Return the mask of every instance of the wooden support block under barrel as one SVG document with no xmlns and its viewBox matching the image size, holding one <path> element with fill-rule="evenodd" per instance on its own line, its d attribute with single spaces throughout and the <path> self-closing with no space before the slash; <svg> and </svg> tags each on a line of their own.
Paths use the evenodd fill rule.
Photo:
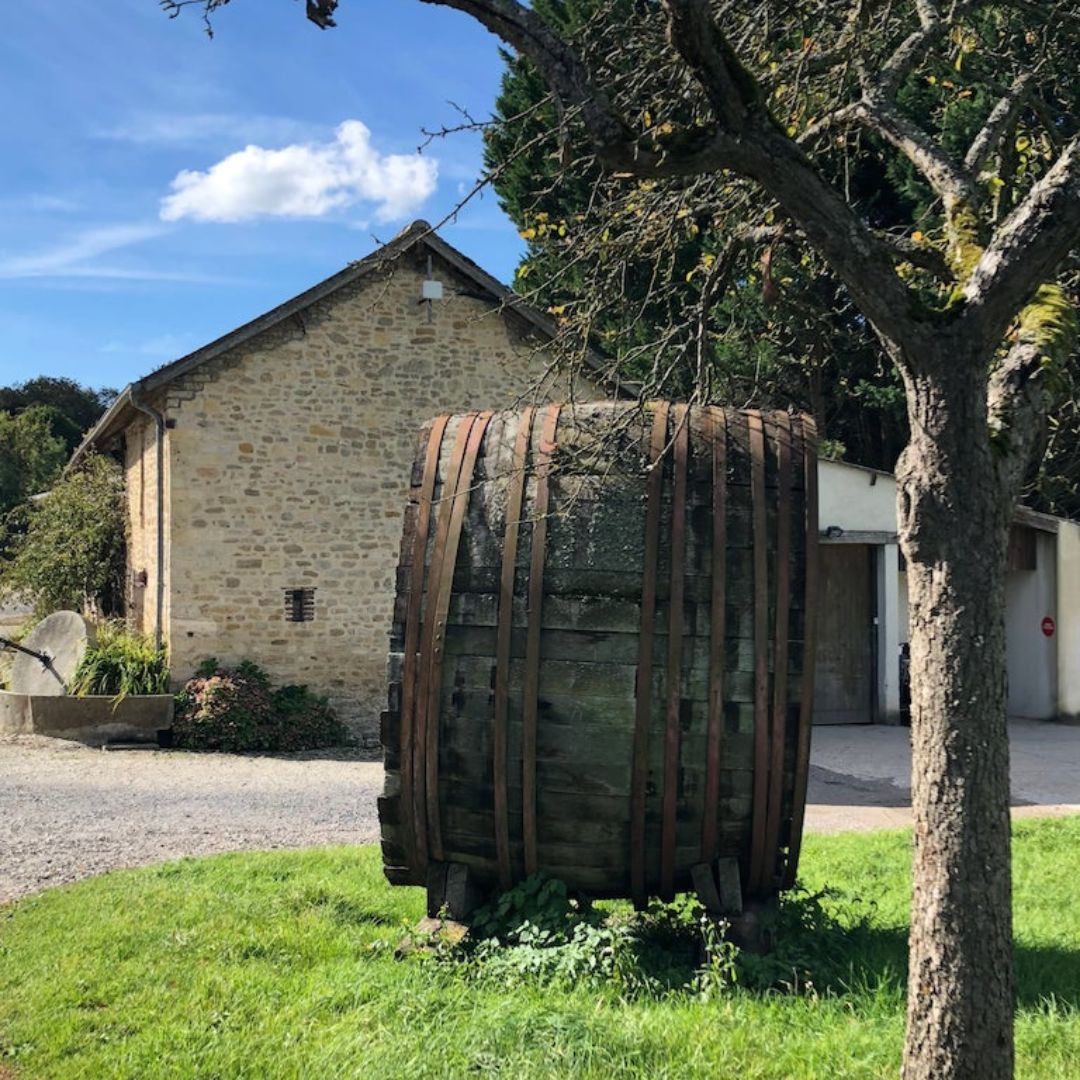
<svg viewBox="0 0 1080 1080">
<path fill-rule="evenodd" d="M 815 433 L 809 417 L 679 405 L 606 402 L 438 418 L 422 430 L 403 533 L 389 668 L 390 690 L 382 731 L 387 784 L 379 805 L 385 872 L 392 883 L 428 886 L 430 915 L 445 907 L 463 919 L 485 895 L 543 870 L 584 895 L 646 899 L 695 888 L 709 909 L 736 918 L 794 881 L 802 833 L 811 723 L 817 528 Z"/>
</svg>

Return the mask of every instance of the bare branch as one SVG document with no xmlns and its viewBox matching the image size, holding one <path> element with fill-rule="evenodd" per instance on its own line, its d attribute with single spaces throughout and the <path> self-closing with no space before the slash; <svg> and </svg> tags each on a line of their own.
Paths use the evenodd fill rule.
<svg viewBox="0 0 1080 1080">
<path fill-rule="evenodd" d="M 938 195 L 948 200 L 970 199 L 978 195 L 974 179 L 967 167 L 957 161 L 899 109 L 896 103 L 897 92 L 908 77 L 963 16 L 981 5 L 987 0 L 954 0 L 947 19 L 942 16 L 936 2 L 922 0 L 916 4 L 921 27 L 907 36 L 889 59 L 871 79 L 864 71 L 861 76 L 864 87 L 863 99 L 856 112 L 857 117 L 887 140 L 919 169 Z"/>
<path fill-rule="evenodd" d="M 920 4 L 920 29 L 909 34 L 881 69 L 876 80 L 877 89 L 887 99 L 893 99 L 904 81 L 926 57 L 927 53 L 945 37 L 960 18 L 988 1 L 986 0 L 954 0 L 948 18 L 931 18 L 929 22 L 923 21 L 924 8 L 929 14 L 929 9 L 937 5 Z"/>
<path fill-rule="evenodd" d="M 904 350 L 918 349 L 924 326 L 914 317 L 907 288 L 896 274 L 891 256 L 882 258 L 882 244 L 857 213 L 813 165 L 796 143 L 770 124 L 762 130 L 756 128 L 734 144 L 729 155 L 729 168 L 755 180 L 778 202 L 847 287 L 865 315 L 882 335 Z"/>
<path fill-rule="evenodd" d="M 936 30 L 942 19 L 940 9 L 935 0 L 915 0 L 915 5 L 920 23 L 924 31 Z"/>
<path fill-rule="evenodd" d="M 855 115 L 867 126 L 878 133 L 902 153 L 917 167 L 940 197 L 960 199 L 972 196 L 975 188 L 974 179 L 967 169 L 956 162 L 917 125 L 906 116 L 899 109 L 879 87 L 870 88 L 863 100 L 855 109 Z"/>
<path fill-rule="evenodd" d="M 813 122 L 798 135 L 796 140 L 799 146 L 805 149 L 811 147 L 819 137 L 834 128 L 839 127 L 860 119 L 859 112 L 862 106 L 860 101 L 843 106 Z"/>
<path fill-rule="evenodd" d="M 727 168 L 755 180 L 780 204 L 852 292 L 863 311 L 880 332 L 895 343 L 915 348 L 922 329 L 912 315 L 907 288 L 895 273 L 891 259 L 880 259 L 880 246 L 869 227 L 765 111 L 749 113 L 744 130 L 736 136 L 721 129 L 668 138 L 657 151 L 635 138 L 606 95 L 592 83 L 590 72 L 572 48 L 518 0 L 422 0 L 428 3 L 464 11 L 529 58 L 552 88 L 569 105 L 576 105 L 601 161 L 607 168 L 646 178 L 692 176 Z M 689 19 L 702 17 L 693 0 L 666 0 L 670 9 L 683 8 Z M 697 77 L 706 79 L 718 57 L 700 56 Z M 714 48 L 730 52 L 717 28 L 713 26 Z M 756 90 L 751 76 L 740 68 L 741 76 Z M 710 96 L 720 98 L 725 90 L 718 85 Z M 739 88 L 745 103 L 749 91 Z"/>
<path fill-rule="evenodd" d="M 978 175 L 995 152 L 1003 139 L 1014 126 L 1027 97 L 1027 92 L 1034 75 L 1029 72 L 1018 77 L 1007 92 L 992 109 L 984 125 L 973 141 L 965 158 L 965 166 L 974 175 Z"/>
<path fill-rule="evenodd" d="M 1041 284 L 1053 279 L 1061 264 L 1080 237 L 1080 140 L 1080 136 L 1071 141 L 1053 166 L 1003 224 L 977 264 L 962 293 L 968 307 L 962 321 L 989 346 L 999 341 L 1017 314 Z"/>
<path fill-rule="evenodd" d="M 873 234 L 878 243 L 881 254 L 897 263 L 905 262 L 925 270 L 941 282 L 954 282 L 954 276 L 944 254 L 936 248 L 920 244 L 907 237 L 897 236 L 883 230 L 875 230 Z M 758 226 L 741 225 L 732 232 L 733 240 L 746 245 L 771 243 L 781 238 L 794 242 L 806 239 L 800 230 L 780 225 Z"/>
<path fill-rule="evenodd" d="M 552 89 L 567 107 L 579 107 L 583 121 L 597 149 L 598 155 L 610 164 L 629 169 L 639 164 L 644 167 L 655 164 L 656 155 L 638 148 L 633 134 L 614 108 L 604 91 L 593 84 L 590 72 L 572 48 L 547 26 L 543 19 L 517 0 L 420 0 L 425 3 L 456 9 L 469 15 L 533 62 Z"/>
</svg>

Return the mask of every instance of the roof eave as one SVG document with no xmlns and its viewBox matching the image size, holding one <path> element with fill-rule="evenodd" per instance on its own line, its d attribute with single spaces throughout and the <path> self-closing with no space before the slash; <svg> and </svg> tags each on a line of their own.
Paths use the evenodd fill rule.
<svg viewBox="0 0 1080 1080">
<path fill-rule="evenodd" d="M 117 397 L 98 421 L 87 433 L 73 453 L 64 470 L 65 474 L 73 468 L 98 444 L 111 435 L 119 432 L 124 425 L 120 421 L 131 405 L 132 390 L 140 384 L 129 384 Z"/>
<path fill-rule="evenodd" d="M 560 329 L 555 322 L 439 237 L 428 222 L 416 221 L 387 244 L 307 290 L 191 353 L 168 364 L 129 385 L 86 436 L 72 456 L 67 468 L 73 467 L 100 441 L 112 434 L 125 410 L 130 406 L 133 392 L 141 396 L 158 390 L 206 362 L 240 345 L 361 278 L 380 269 L 417 244 L 423 244 L 432 252 L 474 283 L 508 311 L 521 318 L 550 340 L 558 339 Z M 610 391 L 620 396 L 636 396 L 636 387 L 612 380 L 601 357 L 590 348 L 586 353 L 586 361 L 594 372 L 604 377 Z"/>
</svg>

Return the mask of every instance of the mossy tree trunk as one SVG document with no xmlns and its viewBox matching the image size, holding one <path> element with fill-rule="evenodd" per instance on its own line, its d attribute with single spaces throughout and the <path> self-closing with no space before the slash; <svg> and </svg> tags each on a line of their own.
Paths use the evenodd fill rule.
<svg viewBox="0 0 1080 1080">
<path fill-rule="evenodd" d="M 938 1080 L 941 1076 L 993 1080 L 1012 1076 L 1012 957 L 1008 753 L 1004 653 L 1004 586 L 1010 501 L 1004 497 L 987 424 L 987 386 L 978 373 L 986 357 L 951 354 L 929 358 L 908 383 L 912 437 L 898 470 L 900 541 L 907 563 L 911 643 L 914 845 L 914 887 L 908 985 L 908 1039 L 903 1070 L 904 1080 Z"/>
</svg>

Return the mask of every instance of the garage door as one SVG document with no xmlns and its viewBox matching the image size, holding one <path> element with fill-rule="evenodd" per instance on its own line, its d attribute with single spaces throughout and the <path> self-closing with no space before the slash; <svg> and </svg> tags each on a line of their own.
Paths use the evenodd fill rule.
<svg viewBox="0 0 1080 1080">
<path fill-rule="evenodd" d="M 851 544 L 827 544 L 820 547 L 819 623 L 815 685 L 814 724 L 871 723 L 874 712 L 873 596 L 872 589 L 873 548 L 869 545 Z"/>
</svg>

